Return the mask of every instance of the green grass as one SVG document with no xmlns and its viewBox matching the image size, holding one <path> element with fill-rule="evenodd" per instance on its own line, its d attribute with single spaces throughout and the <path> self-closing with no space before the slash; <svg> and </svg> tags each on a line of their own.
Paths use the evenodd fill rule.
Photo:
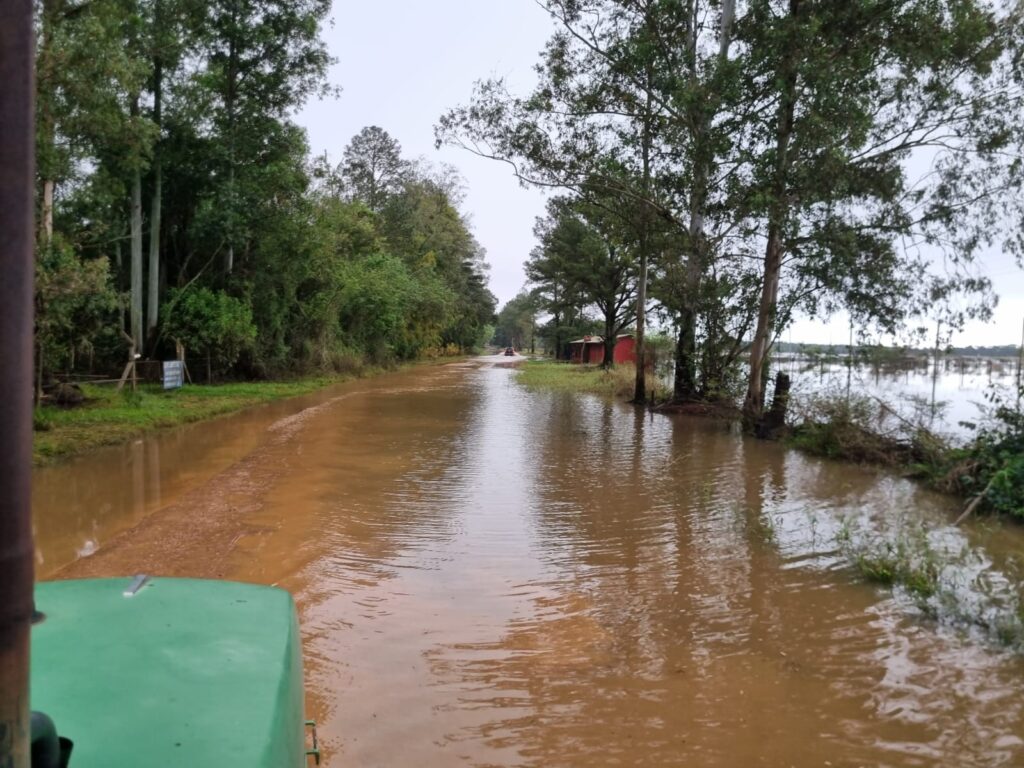
<svg viewBox="0 0 1024 768">
<path fill-rule="evenodd" d="M 55 406 L 46 406 L 36 409 L 33 460 L 38 465 L 49 463 L 103 446 L 121 443 L 148 432 L 207 419 L 236 411 L 258 404 L 309 393 L 345 379 L 337 377 L 315 377 L 290 381 L 237 383 L 218 385 L 190 385 L 178 390 L 164 391 L 156 385 L 143 385 L 134 393 L 127 389 L 118 394 L 113 388 L 82 385 L 87 401 L 81 406 L 67 409 Z"/>
<path fill-rule="evenodd" d="M 632 398 L 634 391 L 636 368 L 631 364 L 620 364 L 609 370 L 605 370 L 598 367 L 549 361 L 528 361 L 519 365 L 516 376 L 518 383 L 532 389 L 591 393 L 614 397 Z M 663 400 L 667 393 L 658 385 L 656 397 Z M 648 387 L 655 386 L 654 376 L 648 376 Z"/>
<path fill-rule="evenodd" d="M 903 533 L 894 539 L 879 539 L 868 541 L 855 542 L 849 521 L 845 521 L 836 538 L 840 549 L 850 560 L 866 581 L 890 587 L 900 585 L 919 600 L 923 601 L 935 594 L 939 586 L 939 556 L 931 547 L 924 529 Z"/>
</svg>

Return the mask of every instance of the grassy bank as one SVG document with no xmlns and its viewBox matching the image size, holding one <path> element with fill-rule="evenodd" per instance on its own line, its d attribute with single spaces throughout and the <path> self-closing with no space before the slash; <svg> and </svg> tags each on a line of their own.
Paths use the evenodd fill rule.
<svg viewBox="0 0 1024 768">
<path fill-rule="evenodd" d="M 788 439 L 790 445 L 810 453 L 837 459 L 887 466 L 924 481 L 936 490 L 963 498 L 966 502 L 964 517 L 976 511 L 998 513 L 1024 520 L 1024 414 L 1013 401 L 1005 402 L 996 395 L 989 398 L 993 405 L 990 415 L 981 423 L 973 425 L 972 436 L 962 444 L 954 444 L 929 430 L 920 420 L 903 416 L 877 398 L 857 396 L 851 398 L 819 397 L 806 404 L 794 420 L 795 424 Z"/>
<path fill-rule="evenodd" d="M 203 420 L 233 412 L 255 405 L 305 394 L 354 377 L 306 377 L 291 381 L 234 383 L 218 385 L 190 385 L 178 390 L 163 391 L 158 385 L 143 385 L 134 393 L 128 390 L 118 393 L 112 387 L 82 386 L 86 402 L 74 408 L 45 405 L 36 410 L 32 460 L 38 466 L 109 445 L 118 444 L 152 431 Z"/>
<path fill-rule="evenodd" d="M 517 381 L 524 386 L 535 389 L 592 393 L 612 397 L 631 399 L 634 393 L 636 370 L 632 364 L 620 364 L 608 370 L 593 366 L 577 365 L 552 361 L 528 361 L 518 365 Z M 652 377 L 648 377 L 648 388 L 655 387 L 657 399 L 664 399 L 668 393 Z"/>
</svg>

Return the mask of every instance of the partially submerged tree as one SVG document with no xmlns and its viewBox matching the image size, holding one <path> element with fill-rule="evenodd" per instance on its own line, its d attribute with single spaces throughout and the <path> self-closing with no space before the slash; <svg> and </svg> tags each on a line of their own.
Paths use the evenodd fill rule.
<svg viewBox="0 0 1024 768">
<path fill-rule="evenodd" d="M 819 0 L 546 0 L 558 28 L 541 57 L 538 86 L 525 98 L 511 94 L 500 79 L 479 83 L 470 104 L 442 116 L 437 139 L 510 163 L 524 183 L 569 189 L 586 198 L 585 187 L 600 187 L 604 198 L 643 202 L 630 216 L 643 254 L 659 254 L 651 289 L 678 329 L 674 394 L 679 401 L 718 392 L 750 342 L 750 367 L 744 411 L 751 429 L 763 414 L 767 359 L 774 340 L 798 312 L 824 315 L 839 308 L 889 329 L 925 306 L 930 296 L 974 291 L 984 313 L 987 284 L 969 269 L 972 256 L 1001 229 L 1017 233 L 1020 129 L 1013 122 L 1023 103 L 1016 67 L 1021 38 L 1019 13 L 976 0 L 857 0 L 843 4 Z M 947 291 L 927 291 L 921 244 L 944 249 L 950 274 L 943 278 Z M 923 163 L 932 166 L 916 179 L 909 169 Z M 1009 228 L 996 212 L 1011 212 Z"/>
<path fill-rule="evenodd" d="M 1005 85 L 991 75 L 1004 47 L 994 14 L 986 3 L 968 0 L 827 3 L 810 0 L 752 1 L 737 34 L 749 53 L 745 74 L 752 103 L 761 105 L 751 125 L 751 169 L 747 213 L 763 223 L 765 253 L 757 322 L 752 342 L 744 418 L 752 429 L 763 414 L 765 369 L 771 345 L 799 309 L 815 311 L 843 306 L 862 322 L 875 322 L 890 331 L 934 297 L 923 290 L 927 265 L 918 250 L 904 246 L 909 240 L 957 243 L 948 253 L 950 268 L 944 280 L 951 288 L 984 292 L 987 286 L 958 269 L 972 261 L 983 238 L 978 227 L 990 199 L 1006 190 L 980 190 L 1010 138 Z M 936 170 L 914 179 L 908 171 L 916 164 L 932 162 L 941 153 Z M 995 162 L 966 165 L 955 157 L 987 158 Z"/>
</svg>

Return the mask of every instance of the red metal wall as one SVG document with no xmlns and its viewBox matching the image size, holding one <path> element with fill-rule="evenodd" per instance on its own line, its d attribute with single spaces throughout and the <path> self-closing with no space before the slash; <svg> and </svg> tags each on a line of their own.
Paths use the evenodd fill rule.
<svg viewBox="0 0 1024 768">
<path fill-rule="evenodd" d="M 571 363 L 584 363 L 594 365 L 600 365 L 604 360 L 604 343 L 588 342 L 584 344 L 574 344 L 571 348 Z M 636 362 L 635 341 L 632 337 L 623 337 L 618 339 L 613 354 L 613 359 L 616 364 Z"/>
<path fill-rule="evenodd" d="M 632 337 L 623 337 L 618 339 L 614 350 L 613 359 L 615 364 L 628 363 L 636 363 L 635 344 L 635 339 Z M 603 360 L 603 349 L 601 356 Z"/>
</svg>

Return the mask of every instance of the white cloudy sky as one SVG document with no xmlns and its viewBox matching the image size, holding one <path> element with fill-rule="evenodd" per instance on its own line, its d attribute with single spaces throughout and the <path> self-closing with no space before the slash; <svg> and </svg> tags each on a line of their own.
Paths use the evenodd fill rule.
<svg viewBox="0 0 1024 768">
<path fill-rule="evenodd" d="M 533 64 L 553 28 L 544 11 L 532 0 L 334 0 L 334 23 L 324 34 L 336 63 L 330 71 L 331 83 L 344 89 L 338 98 L 306 105 L 297 120 L 307 128 L 313 151 L 337 162 L 350 138 L 364 126 L 378 124 L 401 142 L 405 156 L 455 164 L 466 180 L 468 189 L 464 206 L 491 265 L 491 289 L 502 304 L 518 292 L 524 283 L 522 265 L 533 245 L 532 229 L 535 218 L 543 212 L 545 198 L 539 191 L 522 188 L 505 165 L 481 159 L 455 148 L 434 149 L 433 126 L 444 110 L 467 101 L 475 80 L 495 75 L 504 76 L 518 92 L 525 92 L 534 82 Z M 984 264 L 1001 297 L 993 323 L 974 323 L 953 338 L 954 345 L 1019 344 L 1024 316 L 1024 276 L 1008 257 L 993 253 Z M 799 320 L 785 339 L 811 343 L 844 343 L 848 335 L 847 320 L 836 317 L 831 323 Z"/>
</svg>

